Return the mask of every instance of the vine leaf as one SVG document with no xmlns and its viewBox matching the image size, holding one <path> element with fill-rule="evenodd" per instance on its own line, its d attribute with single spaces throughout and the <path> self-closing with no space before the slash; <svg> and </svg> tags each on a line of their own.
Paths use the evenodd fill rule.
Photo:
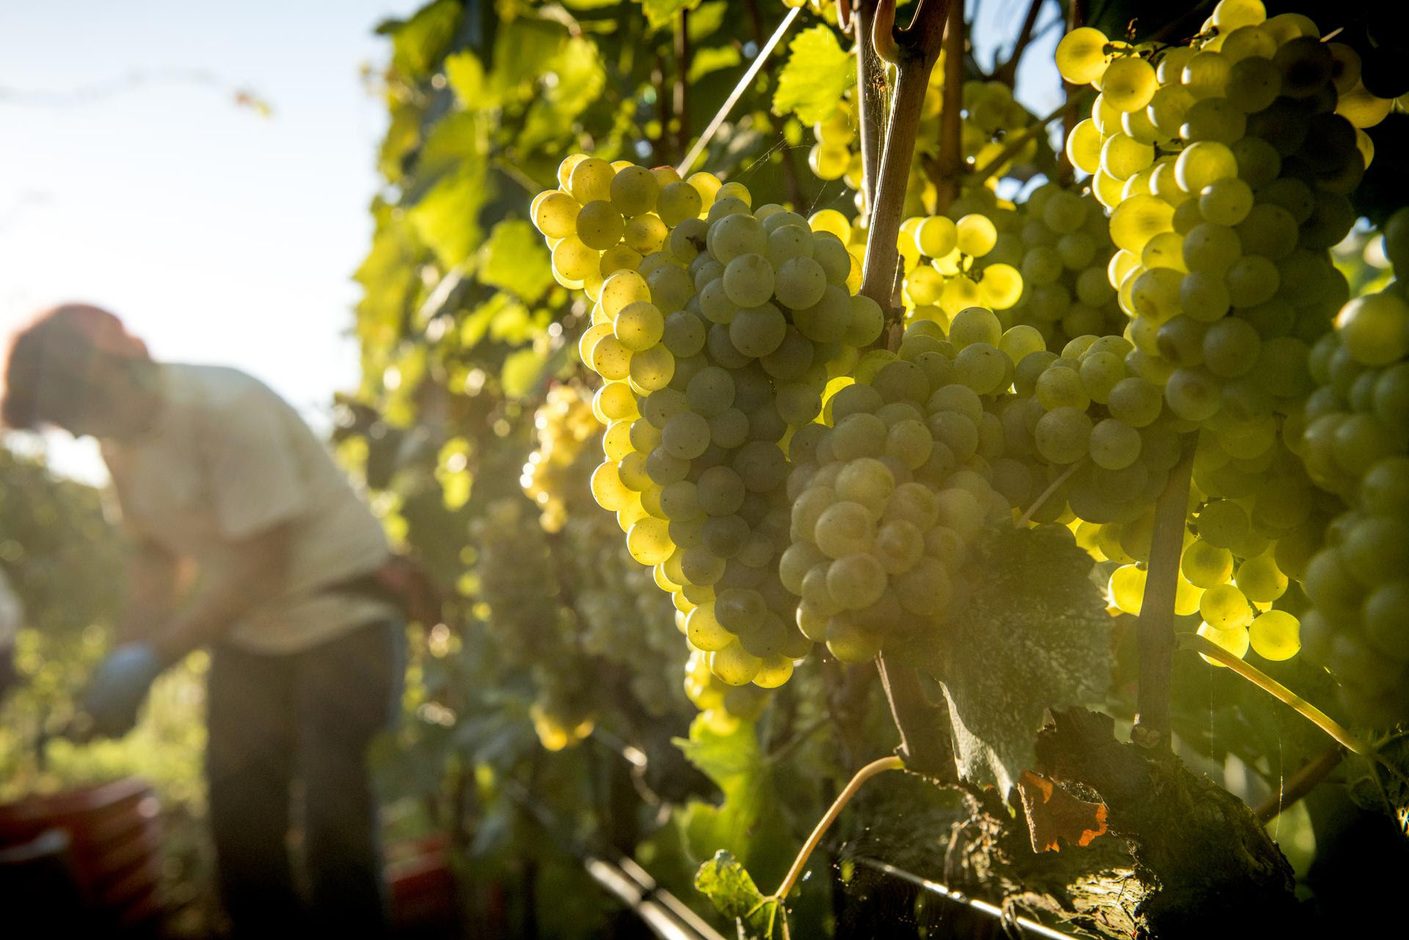
<svg viewBox="0 0 1409 940">
<path fill-rule="evenodd" d="M 419 238 L 434 251 L 439 261 L 447 268 L 455 267 L 467 259 L 480 238 L 480 230 L 475 221 L 485 199 L 485 175 L 482 165 L 467 162 L 461 169 L 441 177 L 423 196 L 420 201 L 406 210 L 406 216 Z"/>
<path fill-rule="evenodd" d="M 1103 700 L 1111 680 L 1110 623 L 1103 597 L 1090 576 L 1093 562 L 1062 527 L 1048 526 L 1029 530 L 1005 530 L 995 535 L 972 562 L 974 591 L 942 636 L 916 644 L 915 661 L 942 685 L 948 706 L 961 776 L 976 784 L 994 784 L 1007 795 L 1023 769 L 1034 765 L 1033 741 L 1047 708 Z"/>
<path fill-rule="evenodd" d="M 700 0 L 640 0 L 641 4 L 651 28 L 658 28 L 671 22 L 678 13 L 695 9 L 700 4 Z"/>
<path fill-rule="evenodd" d="M 1409 776 L 1409 735 L 1397 735 L 1379 745 L 1378 756 L 1383 764 L 1356 756 L 1351 757 L 1347 778 L 1347 792 L 1351 800 L 1362 808 L 1372 812 L 1384 812 L 1393 819 L 1401 833 L 1409 836 L 1409 785 L 1403 781 Z"/>
<path fill-rule="evenodd" d="M 511 219 L 500 222 L 494 226 L 489 238 L 480 250 L 480 263 L 478 278 L 484 284 L 510 291 L 526 302 L 532 302 L 541 296 L 553 282 L 547 253 L 540 238 L 529 222 Z"/>
<path fill-rule="evenodd" d="M 694 886 L 710 900 L 721 914 L 740 923 L 744 933 L 751 937 L 771 938 L 780 913 L 780 904 L 776 899 L 764 897 L 748 871 L 729 851 L 721 849 L 710 859 L 701 865 L 695 876 Z"/>
<path fill-rule="evenodd" d="M 444 69 L 447 83 L 462 107 L 474 110 L 486 110 L 497 105 L 497 100 L 489 85 L 482 62 L 472 51 L 464 50 L 449 56 L 444 60 Z"/>
<path fill-rule="evenodd" d="M 773 766 L 765 760 L 758 743 L 754 724 L 740 721 L 731 731 L 721 732 L 701 715 L 692 722 L 688 740 L 675 739 L 684 756 L 718 786 L 723 798 L 718 806 L 693 799 L 679 816 L 687 847 L 696 858 L 709 858 L 719 850 L 726 850 L 766 880 L 782 877 L 791 858 L 784 848 L 792 839 L 783 821 L 785 814 Z"/>
<path fill-rule="evenodd" d="M 780 73 L 772 104 L 773 114 L 780 116 L 795 114 L 802 123 L 817 124 L 829 118 L 840 103 L 845 92 L 855 81 L 855 70 L 851 65 L 851 55 L 841 47 L 833 30 L 825 25 L 818 25 L 800 33 L 791 41 L 789 58 Z"/>
<path fill-rule="evenodd" d="M 1083 801 L 1073 796 L 1052 781 L 1030 770 L 1024 770 L 1017 783 L 1028 824 L 1033 852 L 1060 851 L 1062 841 L 1084 847 L 1107 831 L 1108 809 L 1104 803 Z"/>
<path fill-rule="evenodd" d="M 461 6 L 454 0 L 439 0 L 421 8 L 409 20 L 386 20 L 375 29 L 378 34 L 392 37 L 392 67 L 398 77 L 410 85 L 425 77 L 451 44 L 461 16 Z"/>
</svg>

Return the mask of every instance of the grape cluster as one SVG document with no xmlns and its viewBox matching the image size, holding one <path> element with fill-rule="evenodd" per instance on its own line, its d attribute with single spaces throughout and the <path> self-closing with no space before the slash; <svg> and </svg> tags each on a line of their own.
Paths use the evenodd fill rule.
<svg viewBox="0 0 1409 940">
<path fill-rule="evenodd" d="M 830 425 L 815 424 L 795 434 L 790 453 L 795 466 L 787 487 L 792 501 L 791 543 L 780 561 L 781 582 L 798 599 L 796 614 L 799 630 L 844 662 L 870 658 L 890 640 L 920 631 L 934 632 L 962 604 L 968 579 L 959 576 L 975 536 L 991 522 L 1010 521 L 1011 503 L 991 485 L 1006 447 L 1002 426 L 988 406 L 1010 385 L 1013 362 L 993 344 L 980 341 L 958 350 L 934 321 L 922 320 L 909 325 L 897 352 L 873 351 L 857 369 L 858 382 L 839 388 L 826 404 Z"/>
<path fill-rule="evenodd" d="M 1212 428 L 1225 445 L 1305 393 L 1306 345 L 1321 335 L 1347 294 L 1345 281 L 1328 260 L 1327 249 L 1347 234 L 1355 214 L 1346 195 L 1359 179 L 1371 154 L 1362 128 L 1378 119 L 1366 108 L 1354 51 L 1337 43 L 1322 42 L 1313 22 L 1290 13 L 1266 19 L 1260 0 L 1225 0 L 1216 7 L 1206 35 L 1188 47 L 1156 48 L 1114 43 L 1092 28 L 1074 30 L 1059 44 L 1057 63 L 1068 80 L 1100 85 L 1090 118 L 1072 129 L 1066 148 L 1075 166 L 1092 174 L 1092 192 L 1113 211 L 1109 226 L 1117 250 L 1108 270 L 1121 307 L 1132 317 L 1126 333 L 1139 351 L 1145 376 L 1163 387 L 1168 404 L 1177 416 L 1203 424 L 1223 412 Z"/>
<path fill-rule="evenodd" d="M 494 633 L 494 648 L 506 667 L 531 671 L 536 695 L 529 711 L 542 745 L 551 750 L 560 750 L 586 737 L 594 727 L 598 703 L 580 665 L 583 656 L 569 611 L 562 604 L 557 587 L 558 572 L 545 532 L 529 518 L 530 505 L 517 496 L 495 500 L 470 528 L 477 555 L 475 569 L 478 602 L 474 611 Z M 546 649 L 555 651 L 552 657 L 542 655 Z"/>
<path fill-rule="evenodd" d="M 998 214 L 993 207 L 981 212 L 956 213 L 956 219 L 946 215 L 917 216 L 907 219 L 901 225 L 898 244 L 905 269 L 902 298 L 909 320 L 931 320 L 946 328 L 951 318 L 961 310 L 978 304 L 997 310 L 1006 310 L 1017 303 L 1023 291 L 1022 277 L 1014 265 L 990 257 L 999 242 L 999 232 L 992 217 Z"/>
<path fill-rule="evenodd" d="M 536 446 L 526 462 L 520 482 L 525 494 L 540 507 L 540 526 L 550 537 L 547 543 L 557 567 L 553 574 L 563 591 L 563 599 L 576 623 L 575 645 L 581 653 L 630 665 L 630 682 L 636 698 L 649 710 L 666 707 L 670 699 L 668 677 L 679 664 L 678 644 L 660 626 L 673 620 L 675 610 L 655 588 L 650 573 L 635 563 L 617 538 L 610 518 L 592 510 L 591 475 L 601 460 L 600 427 L 593 413 L 590 392 L 574 383 L 554 386 L 534 415 Z"/>
<path fill-rule="evenodd" d="M 703 720 L 717 732 L 723 734 L 730 733 L 740 721 L 749 721 L 757 719 L 768 702 L 771 693 L 754 685 L 731 685 L 718 678 L 711 669 L 708 653 L 696 650 L 690 653 L 685 668 L 684 691 L 688 699 L 701 713 Z"/>
<path fill-rule="evenodd" d="M 1052 182 L 1035 188 L 1022 203 L 1008 205 L 986 190 L 976 190 L 959 197 L 945 216 L 908 218 L 902 225 L 899 245 L 907 269 L 903 296 L 909 316 L 946 322 L 959 310 L 972 305 L 986 306 L 998 314 L 1002 326 L 1028 325 L 1037 328 L 1051 350 L 1057 351 L 1077 336 L 1119 333 L 1126 321 L 1105 273 L 1113 248 L 1103 210 L 1090 195 L 1070 192 Z M 958 245 L 961 221 L 966 245 Z M 988 229 L 991 224 L 994 235 L 989 245 Z"/>
<path fill-rule="evenodd" d="M 545 532 L 558 533 L 562 530 L 573 512 L 581 507 L 575 504 L 584 497 L 590 497 L 585 484 L 587 476 L 599 460 L 600 450 L 595 445 L 601 430 L 593 414 L 589 396 L 574 385 L 557 385 L 548 391 L 545 402 L 534 414 L 536 446 L 524 466 L 520 481 L 522 490 L 540 508 L 540 523 Z"/>
<path fill-rule="evenodd" d="M 713 675 L 732 685 L 771 687 L 784 683 L 811 643 L 791 628 L 792 600 L 777 578 L 777 559 L 787 542 L 788 512 L 782 500 L 788 468 L 784 447 L 791 435 L 817 418 L 828 381 L 848 371 L 883 328 L 878 305 L 846 290 L 857 263 L 840 239 L 776 205 L 753 210 L 747 188 L 697 177 L 659 185 L 670 174 L 578 156 L 563 162 L 566 187 L 535 200 L 535 222 L 554 242 L 554 264 L 567 279 L 579 279 L 596 306 L 578 345 L 582 360 L 605 381 L 594 397 L 593 410 L 604 425 L 604 461 L 591 476 L 592 493 L 601 506 L 614 512 L 633 559 L 652 568 L 656 583 L 671 594 L 691 647 L 707 653 Z M 605 265 L 637 219 L 658 218 L 663 233 L 654 250 L 628 265 L 608 271 Z M 564 269 L 557 259 L 572 238 L 593 254 Z M 593 260 L 604 277 L 599 286 L 588 282 Z M 578 206 L 571 231 L 564 220 L 572 205 Z"/>
<path fill-rule="evenodd" d="M 1330 522 L 1324 544 L 1307 565 L 1304 588 L 1314 607 L 1305 617 L 1307 654 L 1328 667 L 1340 679 L 1346 704 L 1364 721 L 1386 725 L 1409 718 L 1409 308 L 1401 279 L 1382 292 L 1356 298 L 1342 308 L 1332 332 L 1314 348 L 1310 364 L 1319 388 L 1307 400 L 1301 452 L 1316 483 L 1342 497 L 1349 509 Z M 1387 226 L 1387 251 L 1398 272 L 1409 270 L 1409 246 L 1402 239 L 1409 226 L 1409 210 L 1400 210 Z"/>
</svg>

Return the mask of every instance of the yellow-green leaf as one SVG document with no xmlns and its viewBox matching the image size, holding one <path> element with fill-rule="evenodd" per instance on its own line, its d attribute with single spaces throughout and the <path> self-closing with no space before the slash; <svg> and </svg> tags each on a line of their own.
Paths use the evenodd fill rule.
<svg viewBox="0 0 1409 940">
<path fill-rule="evenodd" d="M 496 225 L 480 251 L 479 280 L 485 284 L 511 291 L 523 300 L 531 302 L 539 297 L 553 282 L 549 256 L 543 245 L 542 239 L 528 222 L 520 220 L 506 220 Z"/>
<path fill-rule="evenodd" d="M 844 93 L 856 80 L 850 53 L 841 47 L 832 28 L 824 25 L 817 25 L 799 34 L 791 43 L 789 58 L 780 75 L 772 104 L 773 113 L 780 116 L 795 112 L 804 123 L 815 124 L 829 117 L 841 101 Z"/>
<path fill-rule="evenodd" d="M 682 11 L 692 10 L 699 5 L 700 0 L 641 0 L 641 4 L 651 26 L 657 28 L 672 22 L 674 17 Z"/>
</svg>

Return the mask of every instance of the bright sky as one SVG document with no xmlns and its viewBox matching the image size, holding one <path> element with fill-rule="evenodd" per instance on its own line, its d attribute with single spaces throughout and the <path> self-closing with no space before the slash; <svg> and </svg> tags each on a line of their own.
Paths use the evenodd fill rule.
<svg viewBox="0 0 1409 940">
<path fill-rule="evenodd" d="M 188 0 L 49 0 L 0 4 L 0 335 L 6 335 L 40 306 L 73 298 L 113 308 L 161 359 L 235 365 L 265 380 L 318 426 L 327 426 L 332 392 L 356 386 L 357 348 L 347 335 L 357 291 L 350 278 L 371 237 L 367 205 L 377 186 L 374 151 L 384 128 L 384 108 L 363 88 L 359 68 L 383 61 L 388 44 L 371 31 L 382 18 L 408 15 L 419 0 L 244 0 L 238 3 L 192 3 Z M 64 472 L 98 481 L 105 475 L 92 445 L 55 434 L 48 440 L 50 459 Z M 274 107 L 268 120 L 233 101 L 236 89 L 250 89 Z"/>
</svg>

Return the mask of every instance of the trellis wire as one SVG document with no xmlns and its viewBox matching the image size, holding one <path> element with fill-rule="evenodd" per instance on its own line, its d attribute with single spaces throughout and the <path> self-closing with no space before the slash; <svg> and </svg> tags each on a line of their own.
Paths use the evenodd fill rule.
<svg viewBox="0 0 1409 940">
<path fill-rule="evenodd" d="M 794 7 L 787 14 L 756 55 L 750 67 L 731 92 L 685 157 L 677 166 L 677 171 L 683 176 L 699 157 L 741 96 L 752 83 L 771 53 L 801 13 L 802 7 Z"/>
</svg>

